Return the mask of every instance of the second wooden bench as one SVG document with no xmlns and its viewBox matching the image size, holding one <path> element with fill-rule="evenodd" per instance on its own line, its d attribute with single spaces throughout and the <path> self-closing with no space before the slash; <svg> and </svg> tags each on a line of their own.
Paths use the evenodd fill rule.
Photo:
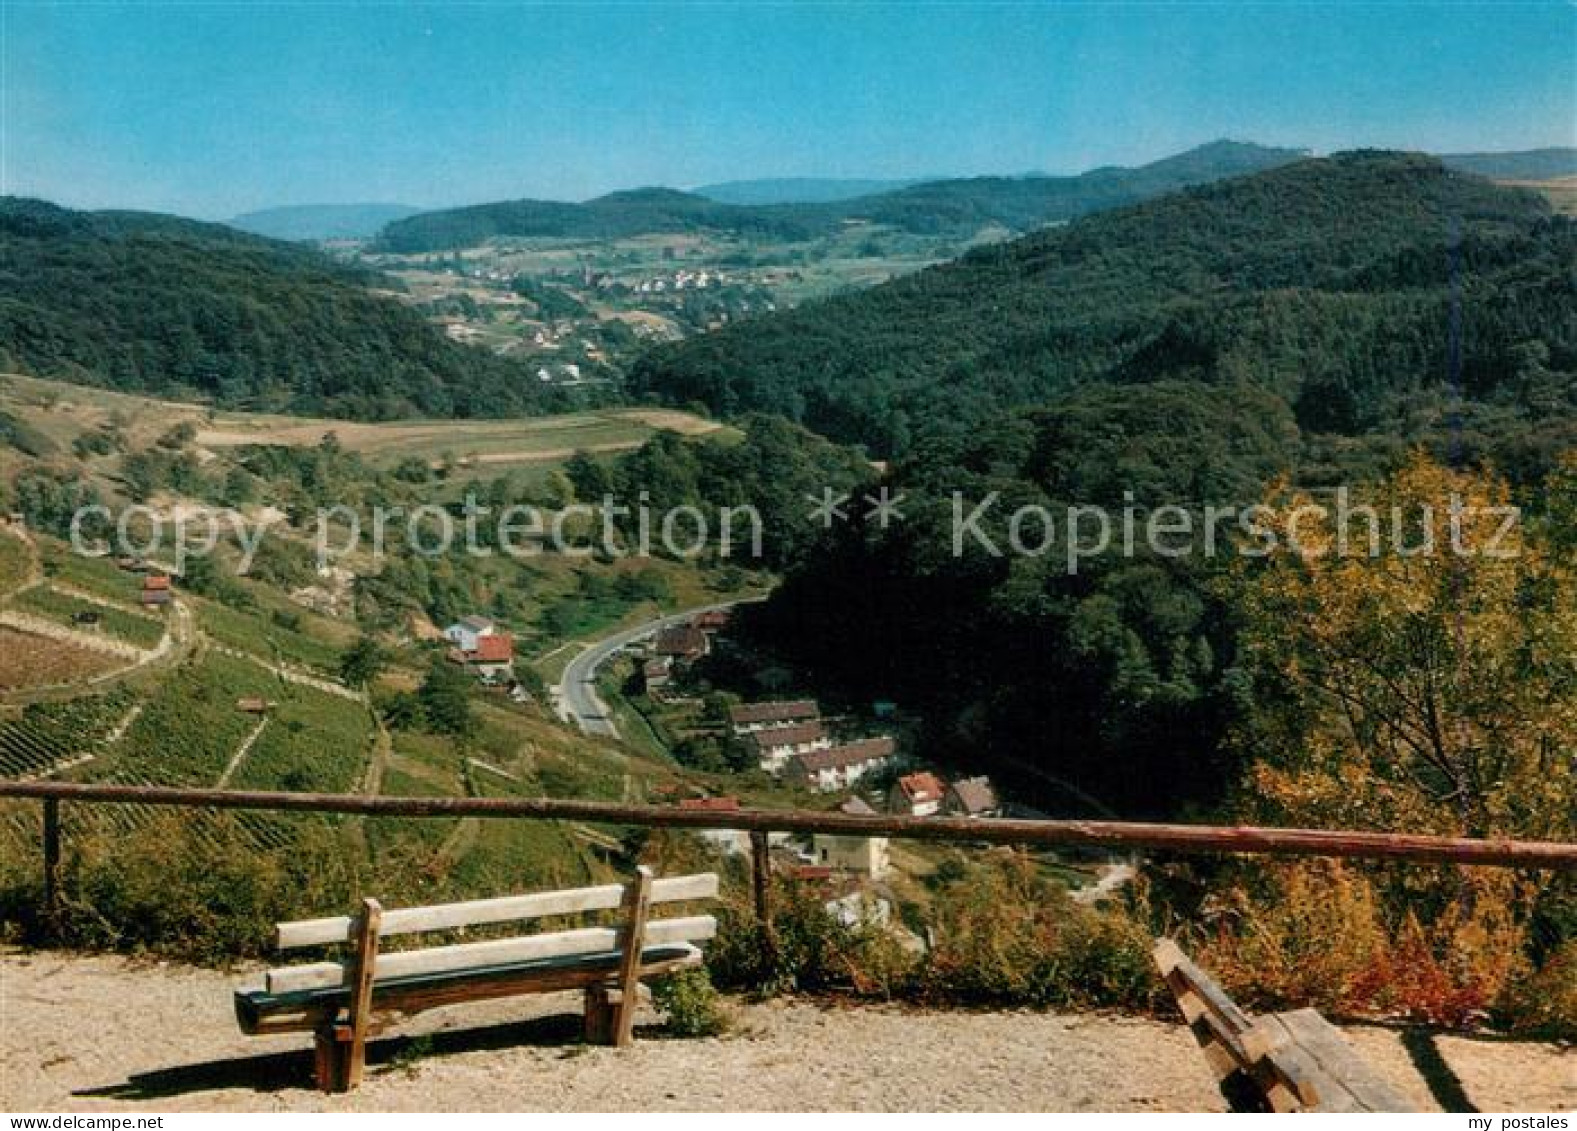
<svg viewBox="0 0 1577 1131">
<path fill-rule="evenodd" d="M 1223 1095 L 1235 1110 L 1269 1107 L 1272 1111 L 1367 1112 L 1409 1112 L 1417 1109 L 1370 1067 L 1314 1008 L 1255 1017 L 1246 1013 L 1171 940 L 1160 939 L 1154 949 L 1154 960 L 1215 1074 Z"/>
</svg>

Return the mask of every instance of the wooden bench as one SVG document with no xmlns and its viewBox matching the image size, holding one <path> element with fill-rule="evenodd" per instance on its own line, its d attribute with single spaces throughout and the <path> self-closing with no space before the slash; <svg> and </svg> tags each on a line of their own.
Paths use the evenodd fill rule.
<svg viewBox="0 0 1577 1131">
<path fill-rule="evenodd" d="M 1315 1009 L 1305 1009 L 1255 1018 L 1245 1012 L 1171 940 L 1160 939 L 1154 949 L 1154 958 L 1215 1075 L 1225 1098 L 1235 1110 L 1347 1112 L 1407 1112 L 1416 1110 L 1410 1102 L 1377 1074 Z"/>
<path fill-rule="evenodd" d="M 364 1073 L 366 1037 L 387 1018 L 454 1003 L 572 989 L 583 989 L 586 1040 L 623 1046 L 630 1044 L 641 979 L 699 965 L 703 956 L 695 944 L 714 936 L 717 922 L 709 915 L 659 919 L 649 917 L 653 905 L 714 899 L 719 881 L 714 873 L 657 879 L 643 866 L 631 883 L 385 911 L 376 900 L 366 899 L 360 915 L 278 923 L 277 946 L 280 950 L 341 944 L 351 947 L 349 958 L 267 970 L 262 987 L 235 991 L 234 1008 L 242 1031 L 257 1035 L 299 1031 L 314 1032 L 317 1085 L 327 1092 L 357 1087 Z M 601 911 L 620 911 L 618 924 L 379 953 L 382 938 L 452 930 Z"/>
</svg>

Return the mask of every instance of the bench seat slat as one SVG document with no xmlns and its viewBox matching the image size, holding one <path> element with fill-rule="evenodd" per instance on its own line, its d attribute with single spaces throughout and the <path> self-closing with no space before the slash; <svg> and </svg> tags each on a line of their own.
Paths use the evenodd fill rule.
<svg viewBox="0 0 1577 1131">
<path fill-rule="evenodd" d="M 1352 1110 L 1376 1112 L 1411 1112 L 1417 1109 L 1409 1100 L 1383 1079 L 1372 1068 L 1325 1018 L 1313 1009 L 1307 1008 L 1275 1015 L 1289 1034 L 1296 1047 L 1314 1062 L 1322 1077 L 1339 1082 L 1355 1103 Z M 1326 1097 L 1322 1095 L 1321 1110 L 1326 1110 Z"/>
<path fill-rule="evenodd" d="M 444 1004 L 529 993 L 573 989 L 604 983 L 617 972 L 621 951 L 602 952 L 404 976 L 374 982 L 372 1004 L 374 1012 L 410 1013 Z M 348 1000 L 348 988 L 341 986 L 272 993 L 265 989 L 237 990 L 234 994 L 234 1008 L 240 1028 L 249 1035 L 313 1030 L 339 1013 Z M 649 946 L 642 951 L 641 975 L 646 978 L 701 963 L 701 950 L 687 943 Z"/>
<path fill-rule="evenodd" d="M 612 884 L 564 891 L 539 893 L 384 911 L 379 936 L 384 937 L 620 908 L 628 885 Z M 353 939 L 355 919 L 346 916 L 279 923 L 276 928 L 276 947 L 286 949 L 345 943 Z M 716 872 L 654 880 L 651 900 L 654 904 L 716 898 L 720 886 Z"/>
<path fill-rule="evenodd" d="M 599 927 L 483 941 L 378 955 L 375 985 L 411 975 L 431 974 L 583 954 L 593 954 L 619 950 L 626 934 L 623 927 Z M 265 974 L 265 990 L 276 995 L 302 991 L 347 986 L 350 975 L 346 963 L 324 962 L 272 969 Z M 711 916 L 696 916 L 652 921 L 647 925 L 646 942 L 653 945 L 700 941 L 712 938 L 716 932 L 716 919 Z"/>
</svg>

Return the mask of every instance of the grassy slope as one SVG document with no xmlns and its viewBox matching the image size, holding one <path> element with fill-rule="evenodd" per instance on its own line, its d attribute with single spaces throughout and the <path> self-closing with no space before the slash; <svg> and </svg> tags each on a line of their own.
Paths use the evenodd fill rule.
<svg viewBox="0 0 1577 1131">
<path fill-rule="evenodd" d="M 520 464 L 550 464 L 564 460 L 577 450 L 612 451 L 634 448 L 663 428 L 694 436 L 722 431 L 716 423 L 683 411 L 632 408 L 497 421 L 413 420 L 376 424 L 296 416 L 215 411 L 207 406 L 120 393 L 13 374 L 0 374 L 0 411 L 10 412 L 52 442 L 61 454 L 69 452 L 74 439 L 115 419 L 122 422 L 131 448 L 145 448 L 175 425 L 188 422 L 198 429 L 197 446 L 213 450 L 251 444 L 315 445 L 332 432 L 346 449 L 362 453 L 372 461 L 392 463 L 412 455 L 435 461 L 447 455 L 491 468 Z M 0 467 L 15 458 L 0 448 Z"/>
</svg>

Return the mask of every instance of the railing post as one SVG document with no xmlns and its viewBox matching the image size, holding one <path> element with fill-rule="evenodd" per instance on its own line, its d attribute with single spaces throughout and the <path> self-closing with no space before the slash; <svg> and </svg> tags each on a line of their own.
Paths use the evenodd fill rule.
<svg viewBox="0 0 1577 1131">
<path fill-rule="evenodd" d="M 771 916 L 770 899 L 770 875 L 771 869 L 768 840 L 768 833 L 759 830 L 750 832 L 754 909 L 757 922 L 770 929 Z"/>
<path fill-rule="evenodd" d="M 43 865 L 45 926 L 50 938 L 55 939 L 59 937 L 61 922 L 61 897 L 60 886 L 61 840 L 59 800 L 55 798 L 46 798 L 43 803 Z"/>
</svg>

